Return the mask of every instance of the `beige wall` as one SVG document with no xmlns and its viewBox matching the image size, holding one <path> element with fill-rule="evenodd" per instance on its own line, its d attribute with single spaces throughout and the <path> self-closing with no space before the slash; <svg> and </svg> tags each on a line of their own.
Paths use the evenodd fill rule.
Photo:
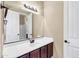
<svg viewBox="0 0 79 59">
<path fill-rule="evenodd" d="M 24 15 L 19 15 L 20 21 L 20 25 L 24 25 L 25 24 L 25 20 L 26 16 Z"/>
<path fill-rule="evenodd" d="M 34 4 L 35 4 L 35 6 L 37 6 L 38 9 L 41 10 L 39 11 L 40 14 L 38 14 L 36 15 L 36 14 L 33 14 L 33 37 L 36 37 L 40 35 L 43 36 L 43 16 L 44 14 L 43 14 L 44 12 L 43 11 L 44 11 L 44 5 L 43 5 L 43 2 L 35 2 Z M 36 4 L 35 3 L 36 3 Z"/>
<path fill-rule="evenodd" d="M 54 2 L 56 1 L 52 2 L 54 1 L 50 2 L 44 2 L 44 12 L 45 20 L 44 18 L 45 22 L 44 24 L 46 24 L 44 26 L 45 30 L 44 34 L 45 36 L 49 36 L 54 38 L 54 57 L 63 57 L 63 19 L 64 21 L 63 16 L 64 18 L 63 13 L 63 7 L 64 9 L 63 5 L 64 5 L 62 1 L 60 2 L 56 2 L 58 1 Z"/>
</svg>

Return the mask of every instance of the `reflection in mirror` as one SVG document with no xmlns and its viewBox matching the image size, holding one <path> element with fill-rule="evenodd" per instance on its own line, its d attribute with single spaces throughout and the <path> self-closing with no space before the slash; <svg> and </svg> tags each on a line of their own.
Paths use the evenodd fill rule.
<svg viewBox="0 0 79 59">
<path fill-rule="evenodd" d="M 13 10 L 8 9 L 8 11 L 6 17 L 4 19 L 4 24 L 5 38 L 4 43 L 12 43 L 21 41 L 26 40 L 29 38 L 32 38 L 32 13 L 25 14 L 18 12 L 17 12 Z"/>
</svg>

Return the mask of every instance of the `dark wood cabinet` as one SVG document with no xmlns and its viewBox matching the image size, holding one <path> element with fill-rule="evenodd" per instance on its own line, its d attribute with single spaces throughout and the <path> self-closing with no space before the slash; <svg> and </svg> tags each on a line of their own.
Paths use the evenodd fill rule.
<svg viewBox="0 0 79 59">
<path fill-rule="evenodd" d="M 53 43 L 49 43 L 51 44 L 48 44 L 48 58 L 52 57 L 53 55 Z"/>
<path fill-rule="evenodd" d="M 37 49 L 31 52 L 30 53 L 30 58 L 40 58 L 40 49 Z"/>
<path fill-rule="evenodd" d="M 30 58 L 30 54 L 28 53 L 25 54 L 18 57 L 16 58 Z"/>
<path fill-rule="evenodd" d="M 42 47 L 41 48 L 41 58 L 47 58 L 47 45 Z"/>
</svg>

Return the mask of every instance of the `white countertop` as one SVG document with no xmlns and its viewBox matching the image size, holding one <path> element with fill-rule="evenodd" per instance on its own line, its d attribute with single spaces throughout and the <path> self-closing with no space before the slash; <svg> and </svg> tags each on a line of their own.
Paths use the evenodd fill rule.
<svg viewBox="0 0 79 59">
<path fill-rule="evenodd" d="M 47 37 L 42 37 L 40 38 L 35 38 L 35 42 L 34 43 L 30 43 L 29 40 L 24 41 L 15 43 L 9 44 L 4 45 L 3 50 L 3 58 L 15 58 L 24 54 L 32 51 L 43 46 L 48 44 L 52 42 L 53 42 L 53 38 Z"/>
</svg>

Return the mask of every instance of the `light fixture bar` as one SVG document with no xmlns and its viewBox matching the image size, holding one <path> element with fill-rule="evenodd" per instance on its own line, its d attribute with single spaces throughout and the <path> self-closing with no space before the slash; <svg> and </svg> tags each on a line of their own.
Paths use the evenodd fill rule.
<svg viewBox="0 0 79 59">
<path fill-rule="evenodd" d="M 24 4 L 24 7 L 32 11 L 37 12 L 39 11 L 35 8 L 33 7 L 32 7 L 29 5 Z"/>
</svg>

